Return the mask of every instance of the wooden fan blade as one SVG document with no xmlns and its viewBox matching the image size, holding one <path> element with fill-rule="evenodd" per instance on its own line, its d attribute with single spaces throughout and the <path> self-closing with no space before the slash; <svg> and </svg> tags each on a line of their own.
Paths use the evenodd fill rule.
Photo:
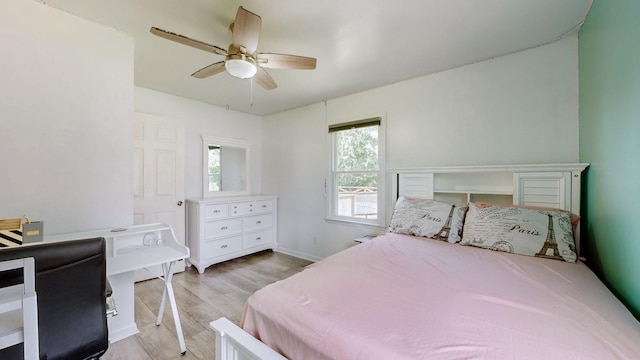
<svg viewBox="0 0 640 360">
<path fill-rule="evenodd" d="M 219 47 L 196 40 L 171 32 L 154 27 L 151 27 L 150 32 L 155 35 L 166 39 L 209 52 L 225 56 L 227 55 L 227 51 Z"/>
<path fill-rule="evenodd" d="M 277 85 L 270 75 L 268 74 L 266 70 L 265 70 L 259 66 L 257 66 L 257 72 L 254 78 L 257 84 L 264 88 L 266 90 L 270 90 L 274 89 L 278 86 Z"/>
<path fill-rule="evenodd" d="M 225 61 L 221 61 L 207 66 L 193 73 L 191 76 L 201 79 L 203 79 L 214 75 L 224 71 L 225 69 Z"/>
<path fill-rule="evenodd" d="M 239 7 L 237 12 L 235 21 L 232 25 L 232 43 L 237 49 L 246 48 L 246 54 L 254 54 L 257 49 L 261 28 L 261 17 L 241 7 Z"/>
<path fill-rule="evenodd" d="M 315 58 L 293 55 L 270 53 L 260 53 L 258 56 L 258 61 L 259 65 L 266 68 L 283 69 L 316 69 L 316 60 Z"/>
</svg>

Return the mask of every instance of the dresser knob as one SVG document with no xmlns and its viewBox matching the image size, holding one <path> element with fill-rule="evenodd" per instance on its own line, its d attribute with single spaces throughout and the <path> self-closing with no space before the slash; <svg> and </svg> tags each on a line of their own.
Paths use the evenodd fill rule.
<svg viewBox="0 0 640 360">
<path fill-rule="evenodd" d="M 221 248 L 222 249 L 224 249 L 228 247 L 228 245 L 224 244 L 226 245 L 222 245 Z"/>
<path fill-rule="evenodd" d="M 229 228 L 227 226 L 223 226 L 222 228 L 221 226 L 221 230 L 226 230 Z"/>
<path fill-rule="evenodd" d="M 256 221 L 256 224 L 260 224 L 263 222 L 260 221 Z"/>
<path fill-rule="evenodd" d="M 261 237 L 257 237 L 256 240 L 257 241 L 261 240 Z"/>
</svg>

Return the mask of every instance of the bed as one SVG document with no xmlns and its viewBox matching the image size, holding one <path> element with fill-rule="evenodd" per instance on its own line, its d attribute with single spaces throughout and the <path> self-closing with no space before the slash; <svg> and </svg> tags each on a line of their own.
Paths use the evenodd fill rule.
<svg viewBox="0 0 640 360">
<path fill-rule="evenodd" d="M 477 202 L 458 207 L 433 200 L 401 196 L 397 202 L 388 232 L 360 245 L 355 246 L 310 265 L 298 274 L 257 291 L 247 300 L 240 330 L 223 318 L 211 324 L 217 334 L 218 359 L 567 359 L 640 359 L 640 324 L 584 263 L 578 260 L 574 239 L 576 222 L 569 212 L 555 210 Z"/>
</svg>

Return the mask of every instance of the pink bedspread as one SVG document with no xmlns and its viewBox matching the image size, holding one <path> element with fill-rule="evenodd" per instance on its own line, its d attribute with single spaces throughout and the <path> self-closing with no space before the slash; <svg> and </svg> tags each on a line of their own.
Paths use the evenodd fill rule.
<svg viewBox="0 0 640 360">
<path fill-rule="evenodd" d="M 640 324 L 584 264 L 501 253 L 404 235 L 386 234 L 369 242 L 355 246 L 312 265 L 294 276 L 268 286 L 249 297 L 243 320 L 243 329 L 290 359 L 582 359 L 640 359 Z"/>
</svg>

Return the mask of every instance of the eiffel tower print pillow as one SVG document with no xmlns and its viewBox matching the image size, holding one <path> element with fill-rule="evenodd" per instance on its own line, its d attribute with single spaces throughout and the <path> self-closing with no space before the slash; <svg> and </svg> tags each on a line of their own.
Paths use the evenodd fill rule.
<svg viewBox="0 0 640 360">
<path fill-rule="evenodd" d="M 524 255 L 575 262 L 577 259 L 570 213 L 565 211 L 529 209 L 513 206 L 506 206 L 491 204 L 482 204 L 470 203 L 465 220 L 462 239 L 460 244 Z"/>
<path fill-rule="evenodd" d="M 463 221 L 467 207 L 453 205 L 429 199 L 406 197 L 400 197 L 397 201 L 388 231 L 395 233 L 426 237 L 449 242 L 456 243 L 461 240 Z"/>
</svg>

